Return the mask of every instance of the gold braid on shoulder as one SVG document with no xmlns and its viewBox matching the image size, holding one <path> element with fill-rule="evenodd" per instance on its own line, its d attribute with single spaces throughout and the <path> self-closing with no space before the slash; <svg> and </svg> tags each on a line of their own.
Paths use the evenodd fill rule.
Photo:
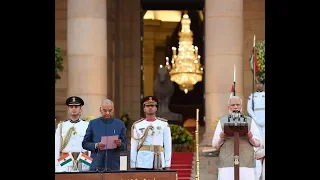
<svg viewBox="0 0 320 180">
<path fill-rule="evenodd" d="M 139 142 L 140 144 L 138 146 L 137 150 L 138 150 L 142 147 L 145 140 L 147 136 L 150 129 L 153 130 L 154 127 L 151 125 L 149 125 L 146 129 L 144 133 L 141 138 L 135 138 L 132 133 L 132 138 L 141 142 Z"/>
<path fill-rule="evenodd" d="M 144 120 L 143 117 L 142 119 L 135 121 L 131 127 L 131 136 L 134 140 L 138 140 L 138 141 L 142 139 L 145 135 L 147 131 L 148 127 L 146 130 L 144 134 L 141 138 L 135 138 L 133 134 L 133 132 L 135 128 L 135 124 Z"/>
<path fill-rule="evenodd" d="M 65 148 L 69 141 L 71 137 L 72 132 L 76 129 L 73 127 L 71 127 L 67 132 L 65 139 L 63 139 L 62 134 L 62 124 L 61 122 L 60 129 L 60 152 Z"/>
<path fill-rule="evenodd" d="M 141 119 L 137 121 L 132 125 L 131 130 L 131 137 L 135 140 L 139 141 L 139 145 L 137 149 L 138 150 L 141 148 L 147 136 L 150 129 L 153 130 L 154 127 L 151 125 L 148 126 L 145 130 L 143 135 L 139 138 L 134 137 L 133 130 L 134 132 L 134 125 L 137 123 L 142 121 L 143 120 L 145 119 Z"/>
<path fill-rule="evenodd" d="M 167 122 L 169 120 L 159 117 L 157 117 L 157 119 L 162 121 Z"/>
<path fill-rule="evenodd" d="M 144 133 L 140 138 L 136 138 L 133 136 L 133 132 L 132 131 L 131 136 L 134 140 L 138 140 L 138 141 L 142 140 L 143 141 L 142 139 L 145 139 L 147 135 L 149 130 L 154 128 L 153 127 L 152 125 L 149 125 L 146 129 Z M 131 129 L 134 130 L 134 128 Z"/>
</svg>

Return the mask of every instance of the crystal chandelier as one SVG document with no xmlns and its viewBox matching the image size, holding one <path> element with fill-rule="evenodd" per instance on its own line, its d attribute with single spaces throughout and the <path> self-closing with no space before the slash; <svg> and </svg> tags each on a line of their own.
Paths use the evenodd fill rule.
<svg viewBox="0 0 320 180">
<path fill-rule="evenodd" d="M 181 23 L 182 27 L 179 33 L 179 40 L 178 55 L 176 47 L 172 47 L 173 54 L 172 55 L 171 66 L 170 66 L 168 57 L 166 57 L 166 66 L 169 70 L 170 80 L 177 83 L 182 91 L 186 94 L 191 90 L 192 90 L 195 84 L 202 81 L 203 69 L 200 63 L 200 55 L 198 55 L 198 47 L 193 45 L 193 33 L 190 28 L 191 21 L 188 14 L 184 14 Z"/>
</svg>

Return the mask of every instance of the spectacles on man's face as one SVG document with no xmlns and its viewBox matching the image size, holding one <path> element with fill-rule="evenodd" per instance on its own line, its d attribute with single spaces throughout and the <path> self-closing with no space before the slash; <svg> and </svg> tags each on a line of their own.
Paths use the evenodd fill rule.
<svg viewBox="0 0 320 180">
<path fill-rule="evenodd" d="M 156 107 L 156 105 L 145 105 L 145 107 L 152 107 L 150 108 L 155 107 Z"/>
<path fill-rule="evenodd" d="M 240 107 L 241 106 L 240 102 L 239 104 L 230 104 L 231 107 Z"/>
<path fill-rule="evenodd" d="M 102 109 L 100 110 L 104 113 L 112 113 L 114 109 Z"/>
</svg>

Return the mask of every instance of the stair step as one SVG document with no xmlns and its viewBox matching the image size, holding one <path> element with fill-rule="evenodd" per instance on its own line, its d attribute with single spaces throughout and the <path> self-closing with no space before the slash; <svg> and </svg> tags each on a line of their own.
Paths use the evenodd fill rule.
<svg viewBox="0 0 320 180">
<path fill-rule="evenodd" d="M 180 153 L 172 153 L 172 158 L 177 157 L 181 157 L 192 158 L 194 156 L 193 153 L 183 153 L 183 151 L 180 155 Z"/>
<path fill-rule="evenodd" d="M 172 156 L 171 160 L 172 159 L 192 159 L 195 157 L 185 156 Z"/>
<path fill-rule="evenodd" d="M 192 164 L 190 163 L 188 164 L 172 164 L 170 169 L 192 169 Z"/>
<path fill-rule="evenodd" d="M 172 157 L 171 160 L 192 160 L 195 158 L 191 157 Z"/>
<path fill-rule="evenodd" d="M 170 169 L 175 170 L 177 170 L 178 176 L 178 180 L 191 180 L 192 178 L 192 172 L 194 157 L 194 153 L 192 152 L 173 152 L 172 154 L 171 165 Z"/>
<path fill-rule="evenodd" d="M 172 158 L 171 161 L 191 161 L 194 159 L 192 158 Z"/>
<path fill-rule="evenodd" d="M 171 164 L 174 165 L 188 165 L 186 164 L 191 165 L 192 165 L 193 161 L 172 161 Z"/>
<path fill-rule="evenodd" d="M 193 160 L 171 160 L 171 164 L 180 163 L 178 164 L 184 163 L 185 164 L 189 164 L 193 162 Z"/>
<path fill-rule="evenodd" d="M 189 177 L 190 178 L 191 177 L 191 173 L 178 173 L 178 177 L 180 178 L 181 177 Z"/>
<path fill-rule="evenodd" d="M 178 177 L 178 180 L 191 180 L 191 177 Z"/>
<path fill-rule="evenodd" d="M 192 170 L 190 169 L 176 169 L 179 174 L 181 173 L 185 173 L 188 174 L 186 173 L 191 174 Z"/>
</svg>

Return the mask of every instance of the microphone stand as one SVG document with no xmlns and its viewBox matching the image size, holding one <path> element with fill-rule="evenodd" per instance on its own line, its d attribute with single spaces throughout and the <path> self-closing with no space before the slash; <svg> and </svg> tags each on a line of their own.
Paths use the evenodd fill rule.
<svg viewBox="0 0 320 180">
<path fill-rule="evenodd" d="M 104 164 L 105 164 L 105 171 L 108 171 L 108 159 L 107 158 L 108 157 L 108 150 L 106 146 L 106 152 L 105 152 Z M 107 145 L 106 145 L 107 146 Z"/>
</svg>

